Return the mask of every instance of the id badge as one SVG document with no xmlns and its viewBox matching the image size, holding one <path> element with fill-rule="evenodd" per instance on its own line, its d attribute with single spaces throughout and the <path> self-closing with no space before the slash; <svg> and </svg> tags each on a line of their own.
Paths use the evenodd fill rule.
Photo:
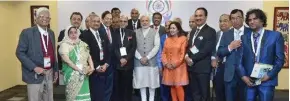
<svg viewBox="0 0 290 101">
<path fill-rule="evenodd" d="M 83 70 L 83 65 L 79 63 L 78 63 L 75 65 L 79 68 L 77 69 Z"/>
<path fill-rule="evenodd" d="M 125 47 L 121 47 L 120 50 L 121 56 L 126 56 L 127 55 L 126 48 Z"/>
<path fill-rule="evenodd" d="M 194 54 L 198 53 L 199 51 L 194 45 L 191 49 L 190 47 L 190 51 Z"/>
<path fill-rule="evenodd" d="M 104 58 L 104 54 L 102 49 L 100 52 L 100 60 L 103 60 Z"/>
<path fill-rule="evenodd" d="M 49 55 L 48 57 L 44 57 L 44 68 L 50 68 L 51 66 L 51 61 Z"/>
</svg>

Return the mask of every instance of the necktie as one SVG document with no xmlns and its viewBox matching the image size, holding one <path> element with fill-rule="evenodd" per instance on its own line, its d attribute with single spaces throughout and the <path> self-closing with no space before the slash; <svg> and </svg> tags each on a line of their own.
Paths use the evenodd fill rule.
<svg viewBox="0 0 290 101">
<path fill-rule="evenodd" d="M 136 28 L 135 25 L 137 24 L 133 23 L 133 30 L 137 29 Z"/>
<path fill-rule="evenodd" d="M 259 33 L 254 33 L 253 36 L 254 40 L 254 44 L 255 52 L 257 52 L 258 39 L 260 35 Z"/>
<path fill-rule="evenodd" d="M 110 30 L 111 29 L 107 28 L 107 35 L 110 42 L 111 44 L 111 40 L 110 36 L 111 36 Z"/>
</svg>

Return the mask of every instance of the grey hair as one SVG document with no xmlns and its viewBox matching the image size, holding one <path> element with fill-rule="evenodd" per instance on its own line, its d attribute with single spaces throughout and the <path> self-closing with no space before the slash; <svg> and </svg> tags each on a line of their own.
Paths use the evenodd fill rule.
<svg viewBox="0 0 290 101">
<path fill-rule="evenodd" d="M 47 12 L 50 16 L 50 14 L 49 10 L 45 7 L 41 7 L 37 9 L 36 13 L 36 17 L 39 17 L 41 12 Z"/>
<path fill-rule="evenodd" d="M 120 18 L 126 18 L 128 21 L 128 17 L 125 15 L 121 15 Z"/>
<path fill-rule="evenodd" d="M 143 17 L 147 17 L 149 19 L 149 23 L 151 21 L 149 16 L 147 15 L 143 15 L 140 17 L 140 21 Z"/>
</svg>

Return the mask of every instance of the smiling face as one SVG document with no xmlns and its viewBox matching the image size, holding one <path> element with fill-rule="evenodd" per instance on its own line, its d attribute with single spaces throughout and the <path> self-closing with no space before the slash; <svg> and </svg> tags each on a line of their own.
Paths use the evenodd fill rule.
<svg viewBox="0 0 290 101">
<path fill-rule="evenodd" d="M 201 25 L 205 24 L 206 20 L 207 20 L 207 16 L 205 15 L 205 11 L 201 9 L 197 10 L 196 9 L 195 16 L 195 22 L 197 26 L 203 26 Z"/>
<path fill-rule="evenodd" d="M 142 28 L 145 28 L 146 29 L 150 27 L 150 20 L 148 16 L 143 16 L 139 19 L 141 20 L 141 24 Z"/>
<path fill-rule="evenodd" d="M 49 25 L 51 18 L 50 17 L 50 13 L 47 11 L 44 11 L 40 12 L 36 19 L 36 23 L 40 26 L 43 27 L 47 27 Z"/>
</svg>

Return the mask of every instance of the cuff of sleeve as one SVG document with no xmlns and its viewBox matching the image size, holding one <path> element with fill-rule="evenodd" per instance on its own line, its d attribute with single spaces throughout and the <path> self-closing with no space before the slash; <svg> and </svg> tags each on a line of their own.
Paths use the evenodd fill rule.
<svg viewBox="0 0 290 101">
<path fill-rule="evenodd" d="M 149 56 L 147 56 L 145 57 L 149 60 L 150 59 Z"/>
<path fill-rule="evenodd" d="M 211 56 L 211 60 L 215 60 L 216 58 L 213 56 Z"/>
<path fill-rule="evenodd" d="M 228 45 L 228 51 L 231 52 L 232 51 Z"/>
<path fill-rule="evenodd" d="M 188 54 L 186 54 L 185 57 L 188 57 Z"/>
</svg>

